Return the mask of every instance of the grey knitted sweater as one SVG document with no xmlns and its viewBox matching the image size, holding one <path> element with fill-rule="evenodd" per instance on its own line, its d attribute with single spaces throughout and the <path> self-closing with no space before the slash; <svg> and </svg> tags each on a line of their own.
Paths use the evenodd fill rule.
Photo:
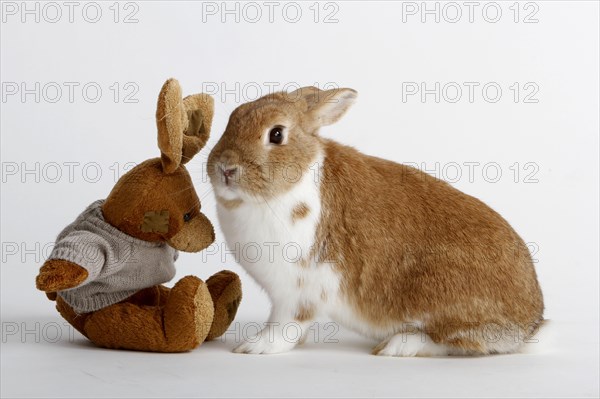
<svg viewBox="0 0 600 399">
<path fill-rule="evenodd" d="M 123 233 L 105 221 L 101 209 L 104 200 L 98 200 L 93 203 L 58 235 L 55 245 L 48 259 L 61 259 L 73 262 L 85 268 L 89 274 L 86 280 L 78 287 L 57 292 L 59 296 L 63 299 L 78 313 L 92 312 L 124 300 L 141 289 L 164 283 L 172 279 L 175 275 L 174 261 L 178 258 L 178 252 L 163 242 L 154 243 L 141 240 Z"/>
</svg>

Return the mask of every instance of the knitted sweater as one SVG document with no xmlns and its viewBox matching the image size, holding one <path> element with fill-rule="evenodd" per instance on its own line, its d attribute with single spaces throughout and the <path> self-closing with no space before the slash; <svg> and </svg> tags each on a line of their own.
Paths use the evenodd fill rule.
<svg viewBox="0 0 600 399">
<path fill-rule="evenodd" d="M 174 262 L 178 256 L 178 252 L 164 242 L 147 242 L 128 235 L 120 231 L 105 221 L 101 209 L 104 200 L 98 200 L 93 203 L 58 235 L 55 245 L 48 259 L 62 259 L 78 264 L 87 270 L 89 275 L 85 281 L 75 288 L 59 291 L 58 295 L 64 300 L 78 313 L 92 312 L 124 300 L 142 289 L 167 282 L 175 276 Z"/>
</svg>

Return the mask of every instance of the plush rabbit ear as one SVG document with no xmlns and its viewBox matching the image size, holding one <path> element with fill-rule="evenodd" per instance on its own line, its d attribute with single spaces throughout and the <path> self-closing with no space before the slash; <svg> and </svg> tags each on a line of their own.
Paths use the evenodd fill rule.
<svg viewBox="0 0 600 399">
<path fill-rule="evenodd" d="M 203 148 L 208 140 L 214 112 L 214 101 L 212 97 L 206 94 L 194 94 L 196 95 L 187 96 L 183 101 L 184 108 L 188 119 L 188 125 L 183 136 L 183 149 L 181 162 L 186 163 Z"/>
<path fill-rule="evenodd" d="M 179 167 L 182 158 L 183 140 L 183 131 L 187 128 L 188 122 L 187 114 L 183 105 L 181 89 L 177 80 L 173 79 L 169 79 L 164 84 L 159 95 L 156 114 L 156 118 L 158 131 L 158 146 L 161 152 L 161 160 L 164 173 L 172 173 Z"/>
<path fill-rule="evenodd" d="M 321 90 L 315 87 L 308 86 L 287 94 L 290 100 L 296 99 L 303 106 L 303 110 L 314 127 L 326 126 L 337 122 L 346 112 L 354 102 L 357 97 L 357 92 L 349 88 L 339 88 L 328 90 Z"/>
<path fill-rule="evenodd" d="M 198 94 L 189 96 L 182 100 L 182 92 L 178 81 L 170 78 L 163 86 L 159 95 L 156 116 L 158 131 L 158 145 L 160 150 L 163 169 L 165 173 L 172 173 L 182 164 L 187 162 L 203 148 L 209 137 L 214 110 L 214 99 L 207 94 Z"/>
</svg>

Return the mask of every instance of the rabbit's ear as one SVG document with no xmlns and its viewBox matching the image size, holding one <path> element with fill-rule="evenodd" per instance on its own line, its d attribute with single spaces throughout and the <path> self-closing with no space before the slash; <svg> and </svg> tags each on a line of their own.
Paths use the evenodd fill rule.
<svg viewBox="0 0 600 399">
<path fill-rule="evenodd" d="M 214 101 L 212 97 L 206 94 L 194 94 L 196 95 L 187 96 L 183 101 L 184 108 L 186 112 L 186 116 L 188 120 L 188 124 L 183 136 L 183 140 L 182 157 L 181 162 L 186 163 L 204 147 L 209 138 L 214 111 Z"/>
<path fill-rule="evenodd" d="M 338 121 L 346 112 L 355 101 L 357 97 L 357 92 L 349 88 L 339 88 L 328 90 L 321 90 L 315 87 L 309 86 L 297 90 L 288 94 L 289 98 L 303 99 L 302 105 L 306 104 L 304 111 L 309 123 L 315 127 L 330 125 Z"/>
<path fill-rule="evenodd" d="M 156 118 L 158 131 L 158 145 L 161 152 L 161 160 L 164 173 L 172 173 L 178 168 L 182 160 L 183 138 L 183 133 L 188 124 L 188 118 L 183 103 L 181 89 L 177 80 L 173 79 L 169 79 L 164 84 L 159 95 L 156 114 Z"/>
</svg>

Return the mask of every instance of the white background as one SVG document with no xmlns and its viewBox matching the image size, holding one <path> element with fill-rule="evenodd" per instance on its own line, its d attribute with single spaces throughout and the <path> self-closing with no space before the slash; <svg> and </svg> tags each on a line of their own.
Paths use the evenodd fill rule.
<svg viewBox="0 0 600 399">
<path fill-rule="evenodd" d="M 533 397 L 598 396 L 598 95 L 598 2 L 572 2 L 496 3 L 502 14 L 496 23 L 496 5 L 477 2 L 470 22 L 468 5 L 437 3 L 441 15 L 410 13 L 422 3 L 378 2 L 297 3 L 298 7 L 277 3 L 270 23 L 268 4 L 256 3 L 263 17 L 255 23 L 257 8 L 228 2 L 233 14 L 223 14 L 223 3 L 157 2 L 97 3 L 102 17 L 94 24 L 96 6 L 76 3 L 70 23 L 69 8 L 60 1 L 58 7 L 32 2 L 26 4 L 33 14 L 24 13 L 21 1 L 2 3 L 1 73 L 2 87 L 1 149 L 2 161 L 1 226 L 2 396 L 310 396 Z M 115 172 L 157 154 L 154 118 L 156 97 L 165 78 L 178 77 L 186 94 L 209 90 L 217 100 L 211 142 L 189 166 L 206 215 L 217 225 L 215 201 L 202 167 L 207 155 L 226 125 L 229 114 L 237 106 L 271 90 L 315 84 L 351 87 L 359 91 L 359 100 L 340 123 L 322 130 L 323 135 L 357 147 L 364 152 L 400 162 L 414 163 L 486 202 L 502 214 L 531 245 L 551 324 L 533 353 L 471 358 L 410 359 L 373 357 L 369 353 L 375 343 L 342 330 L 335 334 L 338 344 L 324 342 L 324 336 L 284 355 L 256 356 L 231 354 L 237 336 L 206 344 L 189 354 L 165 355 L 96 349 L 77 333 L 72 338 L 53 306 L 34 286 L 34 278 L 57 233 L 93 200 L 106 197 L 115 181 Z M 225 251 L 223 237 L 217 226 L 217 246 L 208 254 L 183 254 L 178 262 L 178 278 L 189 273 L 205 278 L 224 267 L 238 272 L 243 280 L 245 296 L 236 320 L 239 332 L 251 322 L 265 322 L 270 307 L 265 295 Z M 430 90 L 440 83 L 439 102 L 431 95 L 407 95 L 406 89 L 421 85 Z M 476 85 L 471 102 L 465 81 Z M 453 24 L 457 7 L 463 16 Z M 463 96 L 455 102 L 457 84 Z M 497 102 L 494 86 L 503 91 Z M 293 23 L 299 6 L 303 14 Z M 22 88 L 32 91 L 22 98 Z M 521 94 L 515 103 L 516 86 Z"/>
</svg>

